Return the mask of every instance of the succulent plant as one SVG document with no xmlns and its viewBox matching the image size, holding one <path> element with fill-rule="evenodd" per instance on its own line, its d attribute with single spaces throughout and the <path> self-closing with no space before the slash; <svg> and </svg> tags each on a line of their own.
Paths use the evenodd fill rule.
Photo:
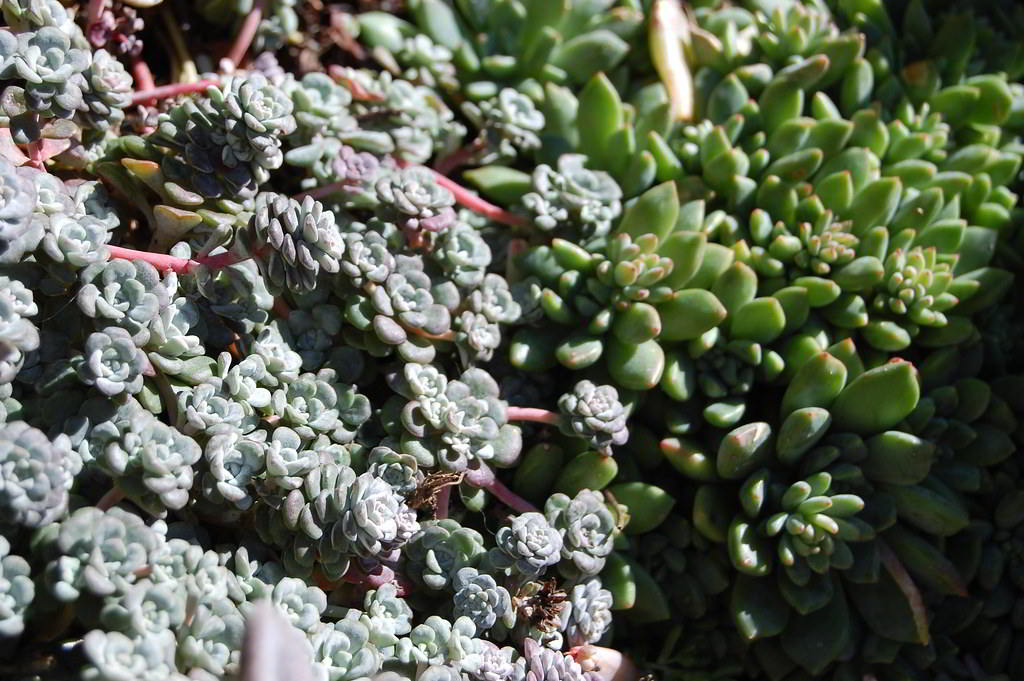
<svg viewBox="0 0 1024 681">
<path fill-rule="evenodd" d="M 264 449 L 267 478 L 273 485 L 287 490 L 300 488 L 303 476 L 317 468 L 318 458 L 315 452 L 304 447 L 302 437 L 294 430 L 288 427 L 279 427 L 274 429 Z"/>
<path fill-rule="evenodd" d="M 456 223 L 435 241 L 431 256 L 457 285 L 468 288 L 479 286 L 484 279 L 487 266 L 491 264 L 492 256 L 490 247 L 477 230 L 460 221 Z M 499 277 L 501 281 L 507 285 L 506 281 Z"/>
<path fill-rule="evenodd" d="M 575 385 L 572 393 L 567 393 L 559 398 L 559 408 L 563 415 L 563 430 L 568 434 L 588 438 L 599 452 L 610 454 L 612 445 L 623 445 L 629 437 L 626 425 L 627 411 L 619 400 L 617 391 L 614 386 L 608 385 L 598 386 L 584 379 Z"/>
<path fill-rule="evenodd" d="M 24 86 L 8 86 L 2 95 L 4 112 L 12 121 L 12 135 L 21 143 L 35 142 L 42 135 L 39 117 L 69 119 L 83 103 L 83 72 L 90 66 L 91 53 L 72 44 L 71 37 L 55 26 L 43 26 L 35 30 L 15 34 L 7 30 L 0 33 L 0 74 L 6 79 L 15 79 L 24 82 Z"/>
<path fill-rule="evenodd" d="M 366 557 L 378 555 L 406 544 L 419 529 L 414 513 L 386 481 L 369 473 L 365 473 L 357 477 L 348 495 L 348 503 L 340 520 L 339 530 L 347 540 L 353 552 Z"/>
<path fill-rule="evenodd" d="M 254 196 L 260 184 L 260 174 L 249 164 L 227 164 L 221 153 L 226 123 L 220 113 L 207 104 L 187 100 L 159 115 L 156 131 L 145 140 L 149 145 L 170 150 L 175 153 L 164 155 L 160 164 L 161 170 L 167 179 L 206 198 L 217 199 Z M 182 162 L 181 158 L 189 159 L 188 163 Z"/>
<path fill-rule="evenodd" d="M 560 563 L 559 567 L 573 570 L 583 575 L 594 575 L 600 572 L 608 555 L 612 549 L 616 527 L 615 519 L 600 492 L 584 489 L 573 498 L 561 493 L 551 495 L 545 505 L 544 512 L 550 524 L 562 534 L 562 558 L 572 564 Z"/>
<path fill-rule="evenodd" d="M 28 317 L 35 315 L 39 309 L 34 303 L 32 291 L 17 280 L 2 275 L 0 282 L 5 288 L 0 297 L 0 351 L 0 382 L 11 382 L 23 366 L 27 353 L 37 349 L 40 342 L 39 331 Z"/>
<path fill-rule="evenodd" d="M 128 675 L 142 679 L 166 678 L 175 680 L 185 678 L 176 672 L 174 662 L 175 641 L 172 635 L 132 638 L 116 631 L 107 632 L 98 629 L 89 632 L 83 642 L 89 664 L 83 671 L 83 678 L 93 681 L 112 679 Z"/>
<path fill-rule="evenodd" d="M 124 632 L 133 637 L 151 636 L 156 637 L 163 635 L 168 630 L 182 625 L 185 619 L 186 601 L 185 595 L 171 582 L 143 579 L 126 588 L 122 597 L 110 599 L 104 606 L 100 613 L 101 621 L 112 630 Z"/>
<path fill-rule="evenodd" d="M 464 567 L 474 567 L 485 552 L 482 535 L 474 529 L 462 526 L 451 518 L 421 523 L 419 531 L 409 539 L 403 554 L 409 565 L 408 572 L 413 579 L 424 584 L 429 589 L 440 590 L 449 586 L 454 575 Z"/>
<path fill-rule="evenodd" d="M 371 300 L 374 307 L 381 316 L 394 318 L 401 325 L 422 330 L 429 334 L 440 335 L 449 330 L 451 323 L 451 314 L 447 307 L 435 301 L 433 288 L 431 279 L 414 259 L 400 261 L 381 286 L 375 288 L 371 294 Z M 404 333 L 400 328 L 392 331 L 388 326 L 389 330 L 383 340 L 388 341 L 393 333 L 396 340 L 402 341 Z M 386 323 L 382 320 L 376 324 L 383 327 Z"/>
<path fill-rule="evenodd" d="M 355 679 L 372 677 L 381 667 L 381 655 L 374 645 L 369 642 L 369 632 L 366 626 L 353 617 L 347 617 L 329 625 L 323 624 L 312 635 L 315 662 L 326 668 L 327 678 L 331 681 L 350 681 Z"/>
<path fill-rule="evenodd" d="M 104 46 L 116 54 L 127 56 L 138 56 L 143 48 L 143 41 L 139 35 L 145 27 L 144 20 L 135 7 L 123 3 L 118 6 L 116 12 L 111 8 L 105 8 L 96 22 L 88 27 L 88 39 L 94 45 L 100 47 Z"/>
<path fill-rule="evenodd" d="M 136 344 L 145 346 L 150 336 L 149 325 L 169 302 L 169 296 L 156 269 L 147 262 L 116 259 L 90 265 L 82 273 L 83 286 L 79 289 L 77 298 L 80 309 L 88 316 L 106 321 L 127 331 Z"/>
<path fill-rule="evenodd" d="M 277 87 L 260 74 L 250 74 L 243 76 L 230 78 L 219 87 L 209 90 L 211 107 L 220 114 L 224 126 L 217 137 L 225 147 L 222 154 L 225 163 L 229 168 L 245 163 L 251 167 L 258 182 L 264 181 L 269 171 L 282 166 L 283 158 L 279 138 L 294 131 L 296 124 L 291 100 Z"/>
<path fill-rule="evenodd" d="M 104 50 L 98 50 L 93 55 L 92 62 L 84 73 L 87 86 L 84 95 L 84 103 L 90 109 L 87 118 L 91 126 L 103 130 L 117 126 L 124 117 L 123 111 L 130 106 L 133 81 L 131 76 L 116 58 Z"/>
<path fill-rule="evenodd" d="M 407 497 L 415 492 L 423 481 L 424 475 L 418 468 L 418 464 L 415 458 L 406 454 L 400 454 L 385 446 L 379 446 L 372 449 L 367 459 L 367 471 L 375 477 L 385 480 L 397 493 Z"/>
<path fill-rule="evenodd" d="M 510 647 L 500 648 L 495 644 L 483 639 L 475 639 L 472 651 L 459 661 L 459 667 L 473 679 L 492 681 L 492 680 L 513 678 L 518 675 L 519 669 L 514 661 L 515 650 Z"/>
<path fill-rule="evenodd" d="M 257 439 L 244 437 L 238 431 L 211 436 L 204 449 L 204 458 L 209 470 L 202 476 L 201 487 L 203 495 L 215 503 L 229 502 L 242 510 L 249 508 L 254 500 L 248 485 L 265 469 L 264 443 Z"/>
<path fill-rule="evenodd" d="M 334 273 L 339 270 L 339 261 L 344 251 L 344 244 L 337 227 L 333 213 L 324 210 L 323 205 L 308 196 L 300 203 L 283 195 L 271 193 L 261 193 L 256 198 L 256 209 L 246 228 L 241 233 L 245 250 L 256 258 L 268 280 L 276 287 L 298 291 L 311 290 L 316 284 L 320 271 Z"/>
<path fill-rule="evenodd" d="M 49 26 L 57 28 L 68 34 L 72 34 L 74 24 L 66 8 L 57 1 L 51 0 L 45 0 L 41 2 L 35 2 L 31 0 L 6 0 L 2 7 L 4 17 L 8 24 L 17 30 L 21 31 Z"/>
<path fill-rule="evenodd" d="M 85 384 L 95 386 L 100 392 L 110 398 L 123 393 L 132 394 L 138 393 L 142 388 L 144 372 L 148 364 L 145 354 L 138 348 L 129 332 L 120 327 L 108 327 L 102 331 L 91 334 L 85 343 L 84 354 L 77 370 L 80 378 Z"/>
<path fill-rule="evenodd" d="M 0 538 L 0 594 L 2 594 L 2 608 L 0 608 L 0 637 L 9 638 L 20 635 L 24 629 L 24 620 L 25 614 L 35 595 L 35 586 L 31 579 L 29 564 L 25 559 L 10 552 L 10 542 L 5 538 Z"/>
<path fill-rule="evenodd" d="M 379 588 L 367 592 L 363 604 L 363 613 L 359 620 L 370 630 L 370 640 L 379 649 L 397 643 L 397 637 L 409 634 L 412 629 L 412 610 L 405 600 L 400 597 L 394 584 L 385 584 Z"/>
<path fill-rule="evenodd" d="M 853 555 L 845 542 L 862 540 L 870 536 L 870 530 L 849 523 L 846 519 L 863 509 L 864 501 L 852 494 L 830 494 L 831 475 L 823 472 L 789 485 L 780 500 L 780 510 L 765 518 L 757 530 L 765 537 L 777 542 L 777 558 L 789 577 L 799 584 L 807 581 L 812 573 L 824 574 L 830 569 L 847 569 L 853 565 Z M 757 568 L 745 561 L 741 553 L 730 551 L 735 567 L 743 571 Z M 737 542 L 734 546 L 737 550 L 742 544 Z"/>
<path fill-rule="evenodd" d="M 460 568 L 453 578 L 452 584 L 455 591 L 454 598 L 454 617 L 467 617 L 473 621 L 478 633 L 482 633 L 494 630 L 499 625 L 507 629 L 511 628 L 515 622 L 516 612 L 512 605 L 511 597 L 507 589 L 497 584 L 494 578 L 471 567 Z"/>
<path fill-rule="evenodd" d="M 63 516 L 68 506 L 68 493 L 74 476 L 77 472 L 67 437 L 62 435 L 52 440 L 39 430 L 22 421 L 13 421 L 4 424 L 0 430 L 0 452 L 2 452 L 3 492 L 0 496 L 3 523 L 32 528 L 48 525 Z"/>
<path fill-rule="evenodd" d="M 0 263 L 11 264 L 20 261 L 23 256 L 35 249 L 43 235 L 41 227 L 30 218 L 36 203 L 37 193 L 35 186 L 25 174 L 18 171 L 7 159 L 0 159 L 0 184 L 2 188 L 3 205 L 0 209 Z"/>
<path fill-rule="evenodd" d="M 110 238 L 110 227 L 100 220 L 90 215 L 75 217 L 65 214 L 59 214 L 50 219 L 40 245 L 43 252 L 56 263 L 66 264 L 77 270 L 108 258 L 108 252 L 105 247 Z"/>
<path fill-rule="evenodd" d="M 525 154 L 541 148 L 539 133 L 544 129 L 544 116 L 529 97 L 513 88 L 503 88 L 496 97 L 476 103 L 468 102 L 463 105 L 463 112 L 481 131 L 486 143 L 483 153 L 477 154 L 475 160 L 479 165 L 512 160 L 520 154 Z"/>
<path fill-rule="evenodd" d="M 609 628 L 612 618 L 611 608 L 613 600 L 611 592 L 602 588 L 600 580 L 596 578 L 588 578 L 573 587 L 569 594 L 571 607 L 566 634 L 571 645 L 583 645 L 599 641 Z"/>
<path fill-rule="evenodd" d="M 126 583 L 130 584 L 136 581 L 136 572 L 144 568 L 156 557 L 164 542 L 163 536 L 145 525 L 140 517 L 116 507 L 104 512 L 93 506 L 78 509 L 56 527 L 48 544 L 58 554 L 47 565 L 45 573 L 46 584 L 54 597 L 61 601 L 74 601 L 84 592 L 99 596 L 112 594 Z"/>
<path fill-rule="evenodd" d="M 499 529 L 495 535 L 496 544 L 501 553 L 494 558 L 495 564 L 509 563 L 518 572 L 528 578 L 534 578 L 543 573 L 547 568 L 557 564 L 561 557 L 563 543 L 561 534 L 551 526 L 543 514 L 536 512 L 530 512 L 511 517 L 509 524 Z"/>
<path fill-rule="evenodd" d="M 338 383 L 334 369 L 325 368 L 314 374 L 305 372 L 272 393 L 271 407 L 284 423 L 291 425 L 302 438 L 311 439 L 318 433 L 325 433 L 339 443 L 349 442 L 354 438 L 356 431 L 370 416 L 370 405 L 366 397 L 356 392 L 354 386 Z"/>
<path fill-rule="evenodd" d="M 212 378 L 193 388 L 182 390 L 178 395 L 178 412 L 184 424 L 183 431 L 190 435 L 201 434 L 208 436 L 237 432 L 243 435 L 253 430 L 256 420 L 241 402 L 235 400 L 227 393 L 221 381 L 216 378 Z"/>
<path fill-rule="evenodd" d="M 88 433 L 89 446 L 98 466 L 117 479 L 120 489 L 137 503 L 156 515 L 163 516 L 170 509 L 181 509 L 187 504 L 194 477 L 193 465 L 202 457 L 202 450 L 196 441 L 171 426 L 165 424 L 135 402 L 128 402 L 114 418 L 96 426 Z"/>
<path fill-rule="evenodd" d="M 530 681 L 539 681 L 543 680 L 552 681 L 579 681 L 590 678 L 591 672 L 584 672 L 580 665 L 570 656 L 540 645 L 532 639 L 527 639 L 524 643 L 524 649 L 527 666 L 526 678 Z"/>
<path fill-rule="evenodd" d="M 380 178 L 374 186 L 384 215 L 394 220 L 405 232 L 412 246 L 416 247 L 423 238 L 422 232 L 443 232 L 455 223 L 454 197 L 449 190 L 437 184 L 429 170 L 417 167 L 410 167 Z"/>
<path fill-rule="evenodd" d="M 346 246 L 340 264 L 341 271 L 353 286 L 361 287 L 370 282 L 377 284 L 383 284 L 396 266 L 394 257 L 389 250 L 385 239 L 379 232 L 368 231 L 364 232 L 346 232 L 344 236 Z"/>
<path fill-rule="evenodd" d="M 551 231 L 562 225 L 574 227 L 586 238 L 603 236 L 610 231 L 612 221 L 620 215 L 622 192 L 615 180 L 603 171 L 585 168 L 586 157 L 581 154 L 564 154 L 557 160 L 557 170 L 545 164 L 538 165 L 532 176 L 533 191 L 523 195 L 523 204 L 531 215 L 535 225 L 544 230 Z"/>
</svg>

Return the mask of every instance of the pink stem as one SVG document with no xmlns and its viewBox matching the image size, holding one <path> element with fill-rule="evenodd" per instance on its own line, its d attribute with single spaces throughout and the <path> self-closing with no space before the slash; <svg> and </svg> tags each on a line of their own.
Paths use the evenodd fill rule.
<svg viewBox="0 0 1024 681">
<path fill-rule="evenodd" d="M 510 421 L 527 421 L 555 425 L 560 424 L 562 419 L 559 414 L 546 409 L 509 406 L 507 409 L 507 419 Z"/>
<path fill-rule="evenodd" d="M 38 140 L 29 144 L 28 147 L 29 164 L 37 169 L 42 170 L 44 167 L 44 159 L 43 148 L 44 140 Z"/>
<path fill-rule="evenodd" d="M 342 578 L 345 582 L 362 585 L 375 589 L 385 584 L 393 583 L 397 586 L 397 596 L 405 596 L 413 589 L 412 585 L 406 577 L 386 566 L 381 565 L 376 572 L 372 574 L 365 572 L 358 564 L 352 563 Z"/>
<path fill-rule="evenodd" d="M 272 311 L 279 317 L 286 319 L 290 316 L 291 310 L 286 301 L 280 296 L 275 296 Z"/>
<path fill-rule="evenodd" d="M 494 221 L 514 227 L 523 227 L 528 225 L 529 221 L 523 216 L 505 210 L 485 200 L 442 174 L 432 171 L 438 184 L 448 189 L 454 195 L 456 202 L 465 207 Z"/>
<path fill-rule="evenodd" d="M 136 87 L 140 90 L 150 90 L 156 87 L 152 74 L 147 62 L 140 57 L 136 57 L 133 61 L 132 68 Z"/>
<path fill-rule="evenodd" d="M 337 64 L 333 64 L 328 67 L 328 74 L 334 79 L 343 83 L 350 91 L 354 99 L 365 101 L 381 101 L 383 97 L 375 93 L 369 92 L 359 83 L 347 75 L 343 67 Z"/>
<path fill-rule="evenodd" d="M 107 3 L 107 0 L 90 0 L 88 7 L 87 14 L 86 33 L 90 34 L 93 26 L 98 23 Z"/>
<path fill-rule="evenodd" d="M 450 342 L 454 342 L 456 338 L 456 335 L 455 331 L 450 329 L 442 334 L 433 334 L 417 327 L 403 326 L 407 331 L 415 335 L 432 340 L 436 340 Z"/>
<path fill-rule="evenodd" d="M 516 258 L 523 253 L 529 248 L 528 242 L 525 239 L 517 238 L 509 240 L 507 247 L 507 259 L 511 260 Z"/>
<path fill-rule="evenodd" d="M 259 0 L 246 17 L 226 58 L 236 68 L 245 57 L 257 32 L 265 12 L 266 0 Z"/>
<path fill-rule="evenodd" d="M 436 499 L 435 508 L 435 519 L 441 520 L 449 517 L 449 509 L 452 485 L 445 485 L 439 489 Z"/>
<path fill-rule="evenodd" d="M 133 59 L 132 66 L 135 87 L 140 91 L 152 90 L 156 88 L 155 82 L 147 62 L 138 56 Z M 156 130 L 156 126 L 152 125 L 142 125 L 140 131 L 142 135 L 147 135 Z M 156 100 L 149 100 L 136 103 L 140 106 L 151 106 L 156 104 Z"/>
<path fill-rule="evenodd" d="M 111 257 L 132 260 L 142 260 L 149 263 L 159 270 L 164 271 L 171 271 L 181 274 L 188 273 L 199 265 L 198 261 L 164 254 L 153 253 L 116 246 L 107 246 Z"/>
<path fill-rule="evenodd" d="M 878 546 L 881 561 L 886 570 L 893 579 L 907 600 L 917 632 L 920 638 L 919 642 L 926 645 L 929 639 L 928 618 L 922 596 L 913 580 L 899 559 L 880 537 L 876 542 Z"/>
<path fill-rule="evenodd" d="M 433 169 L 442 175 L 446 175 L 469 162 L 478 151 L 484 146 L 482 138 L 458 149 L 447 156 L 437 160 L 433 165 Z"/>
<path fill-rule="evenodd" d="M 529 502 L 516 494 L 501 482 L 496 475 L 485 487 L 488 491 L 505 504 L 519 513 L 536 512 L 539 510 Z"/>
<path fill-rule="evenodd" d="M 506 270 L 505 275 L 509 282 L 519 281 L 525 277 L 518 263 L 519 256 L 527 250 L 529 246 L 525 239 L 517 238 L 510 240 L 507 246 L 505 264 Z"/>
<path fill-rule="evenodd" d="M 333 183 L 314 188 L 296 195 L 293 197 L 300 202 L 307 196 L 313 197 L 315 199 L 320 199 L 336 193 L 345 191 L 354 187 L 352 182 L 347 179 L 342 181 Z"/>
<path fill-rule="evenodd" d="M 146 90 L 135 91 L 132 96 L 132 102 L 137 105 L 147 102 L 169 98 L 185 94 L 189 94 L 199 92 L 204 92 L 209 88 L 218 85 L 218 81 L 207 79 L 191 83 L 178 83 L 161 86 Z"/>
<path fill-rule="evenodd" d="M 249 257 L 241 257 L 231 251 L 227 251 L 214 255 L 197 258 L 198 263 L 210 269 L 219 269 L 230 266 L 249 259 Z"/>
<path fill-rule="evenodd" d="M 189 274 L 200 266 L 205 266 L 212 269 L 218 269 L 232 265 L 244 260 L 230 251 L 216 255 L 193 259 L 182 258 L 165 254 L 154 253 L 116 246 L 107 246 L 112 258 L 135 260 L 141 260 L 149 263 L 159 270 L 164 271 L 172 271 L 179 274 Z"/>
<path fill-rule="evenodd" d="M 119 488 L 115 486 L 108 491 L 96 504 L 96 507 L 103 511 L 109 510 L 111 508 L 116 505 L 125 498 L 125 493 Z"/>
<path fill-rule="evenodd" d="M 437 183 L 452 192 L 457 203 L 492 220 L 514 227 L 523 227 L 528 225 L 529 221 L 526 217 L 507 211 L 489 202 L 435 170 L 426 168 L 432 172 Z M 401 159 L 395 159 L 399 167 L 405 168 L 415 165 Z"/>
</svg>

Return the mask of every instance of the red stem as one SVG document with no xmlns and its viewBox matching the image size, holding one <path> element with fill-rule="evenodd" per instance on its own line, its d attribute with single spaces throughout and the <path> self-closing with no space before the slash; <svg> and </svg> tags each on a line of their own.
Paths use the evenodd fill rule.
<svg viewBox="0 0 1024 681">
<path fill-rule="evenodd" d="M 230 251 L 211 256 L 207 256 L 196 259 L 190 259 L 115 246 L 107 246 L 112 258 L 135 260 L 141 260 L 149 263 L 159 270 L 164 271 L 172 271 L 179 274 L 189 274 L 200 266 L 205 266 L 212 269 L 218 269 L 232 265 L 245 260 Z"/>
<path fill-rule="evenodd" d="M 507 419 L 510 421 L 527 421 L 547 424 L 550 425 L 559 425 L 562 421 L 560 414 L 541 408 L 533 408 L 509 406 L 507 409 Z"/>
<path fill-rule="evenodd" d="M 164 271 L 171 271 L 181 274 L 189 273 L 200 264 L 196 261 L 164 254 L 153 253 L 116 246 L 107 246 L 111 257 L 132 260 L 142 260 L 149 263 L 159 270 Z"/>
<path fill-rule="evenodd" d="M 485 486 L 487 490 L 506 505 L 519 513 L 536 512 L 539 510 L 529 502 L 516 494 L 501 482 L 497 476 L 494 476 L 493 480 Z"/>
<path fill-rule="evenodd" d="M 404 596 L 411 592 L 413 586 L 406 577 L 386 566 L 381 565 L 375 573 L 371 574 L 364 571 L 360 566 L 353 562 L 342 578 L 345 582 L 362 585 L 375 589 L 385 584 L 394 583 L 397 588 L 397 596 Z"/>
<path fill-rule="evenodd" d="M 449 509 L 452 485 L 445 485 L 439 489 L 436 497 L 435 510 L 435 520 L 441 520 L 449 517 Z"/>
<path fill-rule="evenodd" d="M 445 175 L 466 164 L 485 146 L 484 138 L 481 136 L 469 144 L 462 147 L 456 150 L 447 156 L 437 160 L 433 165 L 433 169 L 440 174 Z"/>
<path fill-rule="evenodd" d="M 284 298 L 280 296 L 275 296 L 272 309 L 275 314 L 283 319 L 287 319 L 291 315 L 291 310 Z"/>
<path fill-rule="evenodd" d="M 218 269 L 230 266 L 249 259 L 249 257 L 241 257 L 231 251 L 226 251 L 215 255 L 204 256 L 197 259 L 198 263 L 210 269 Z"/>
<path fill-rule="evenodd" d="M 133 75 L 135 81 L 135 85 L 138 90 L 150 90 L 156 87 L 155 82 L 147 62 L 140 57 L 135 57 L 132 64 Z"/>
<path fill-rule="evenodd" d="M 506 270 L 505 275 L 509 282 L 515 282 L 524 279 L 526 275 L 522 272 L 519 263 L 519 256 L 523 254 L 529 247 L 526 240 L 521 238 L 516 238 L 510 240 L 507 246 L 505 264 Z"/>
<path fill-rule="evenodd" d="M 266 0 L 259 0 L 246 17 L 226 58 L 231 63 L 232 67 L 237 67 L 243 60 L 257 32 L 265 12 Z"/>
<path fill-rule="evenodd" d="M 347 75 L 343 67 L 337 64 L 333 64 L 328 67 L 328 74 L 337 81 L 339 81 L 349 89 L 354 99 L 365 101 L 382 101 L 383 97 L 375 93 L 369 92 L 359 83 Z"/>
<path fill-rule="evenodd" d="M 529 221 L 524 216 L 509 212 L 487 201 L 445 176 L 432 170 L 438 184 L 448 189 L 454 195 L 456 202 L 465 207 L 494 221 L 514 227 L 523 227 L 528 225 Z"/>
<path fill-rule="evenodd" d="M 355 186 L 350 180 L 344 180 L 314 188 L 296 195 L 292 197 L 301 202 L 306 196 L 310 196 L 318 200 L 338 192 L 342 192 L 351 189 Z"/>
<path fill-rule="evenodd" d="M 44 169 L 44 161 L 43 148 L 44 140 L 38 140 L 29 144 L 28 147 L 29 164 L 37 169 L 42 170 Z"/>
<path fill-rule="evenodd" d="M 90 0 L 89 3 L 87 13 L 86 34 L 89 35 L 93 26 L 98 23 L 107 3 L 107 0 Z"/>
<path fill-rule="evenodd" d="M 430 340 L 435 340 L 449 342 L 454 342 L 456 338 L 456 334 L 455 331 L 450 329 L 442 334 L 432 334 L 420 328 L 403 325 L 403 328 L 408 332 Z"/>
<path fill-rule="evenodd" d="M 119 488 L 115 486 L 110 489 L 96 504 L 96 507 L 103 511 L 108 510 L 116 505 L 125 498 L 125 493 Z"/>
<path fill-rule="evenodd" d="M 442 174 L 432 169 L 426 168 L 432 172 L 437 183 L 452 192 L 457 203 L 494 221 L 514 227 L 523 227 L 529 225 L 529 220 L 524 216 L 509 212 L 489 202 Z M 396 158 L 396 162 L 401 168 L 410 167 L 415 164 Z"/>
<path fill-rule="evenodd" d="M 186 94 L 200 92 L 204 92 L 209 88 L 218 85 L 218 81 L 207 79 L 191 83 L 178 83 L 161 86 L 145 90 L 136 91 L 132 96 L 132 103 L 137 105 Z"/>
</svg>

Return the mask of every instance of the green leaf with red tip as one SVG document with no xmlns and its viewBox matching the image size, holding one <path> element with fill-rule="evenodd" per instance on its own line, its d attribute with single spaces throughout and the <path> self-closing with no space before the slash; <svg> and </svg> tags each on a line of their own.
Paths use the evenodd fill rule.
<svg viewBox="0 0 1024 681">
<path fill-rule="evenodd" d="M 919 374 L 913 365 L 903 360 L 897 359 L 865 372 L 856 378 L 840 393 L 830 408 L 837 428 L 861 434 L 877 433 L 892 428 L 909 415 L 917 405 L 920 395 Z"/>
<path fill-rule="evenodd" d="M 722 323 L 728 315 L 728 311 L 713 293 L 704 289 L 684 289 L 675 293 L 671 299 L 657 306 L 662 323 L 661 338 L 668 341 L 682 341 L 695 339 Z"/>
<path fill-rule="evenodd" d="M 798 409 L 809 407 L 816 407 L 828 409 L 844 390 L 847 378 L 847 370 L 845 364 L 826 352 L 822 352 L 806 362 L 798 369 L 782 399 L 781 414 L 785 416 Z"/>
</svg>

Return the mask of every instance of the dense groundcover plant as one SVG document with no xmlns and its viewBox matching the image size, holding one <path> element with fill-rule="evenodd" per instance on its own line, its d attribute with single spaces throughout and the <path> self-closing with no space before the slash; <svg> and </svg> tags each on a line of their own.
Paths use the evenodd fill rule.
<svg viewBox="0 0 1024 681">
<path fill-rule="evenodd" d="M 1024 11 L 1014 3 L 929 0 L 422 0 L 338 3 L 285 0 L 0 0 L 0 679 L 107 681 L 809 681 L 1010 681 L 1024 668 L 1024 436 L 1024 323 L 1015 284 L 1024 262 L 1019 191 L 1024 184 Z"/>
</svg>

